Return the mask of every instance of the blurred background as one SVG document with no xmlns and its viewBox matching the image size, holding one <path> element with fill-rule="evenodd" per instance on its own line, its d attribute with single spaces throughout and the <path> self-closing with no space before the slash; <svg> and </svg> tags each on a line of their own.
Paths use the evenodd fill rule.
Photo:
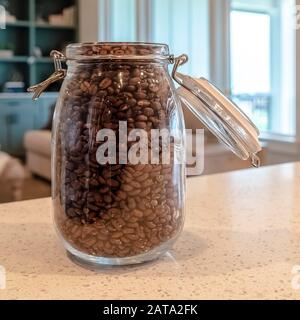
<svg viewBox="0 0 300 320">
<path fill-rule="evenodd" d="M 49 56 L 51 49 L 64 50 L 66 45 L 73 42 L 118 41 L 134 41 L 161 42 L 169 44 L 171 53 L 177 55 L 187 53 L 190 61 L 180 71 L 196 77 L 207 77 L 229 96 L 244 110 L 260 129 L 263 148 L 261 155 L 262 165 L 298 161 L 300 157 L 300 97 L 298 88 L 300 84 L 300 66 L 297 60 L 300 50 L 300 19 L 297 27 L 297 0 L 291 0 L 78 0 L 0 0 L 0 183 L 0 202 L 50 196 L 50 159 L 51 119 L 55 102 L 58 96 L 59 84 L 52 85 L 39 101 L 33 102 L 30 95 L 26 93 L 26 88 L 47 78 L 53 71 L 53 63 Z M 207 132 L 205 150 L 205 174 L 210 174 L 247 168 L 249 164 L 238 159 L 227 149 L 218 143 L 214 137 Z M 185 111 L 186 127 L 192 129 L 201 128 L 201 124 L 189 112 Z"/>
</svg>

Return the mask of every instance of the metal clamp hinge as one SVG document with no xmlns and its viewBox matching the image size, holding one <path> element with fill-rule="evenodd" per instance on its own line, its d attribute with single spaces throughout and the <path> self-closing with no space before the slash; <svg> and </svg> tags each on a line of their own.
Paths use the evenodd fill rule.
<svg viewBox="0 0 300 320">
<path fill-rule="evenodd" d="M 178 67 L 184 64 L 188 61 L 188 56 L 185 54 L 183 54 L 177 57 L 172 57 L 171 62 L 171 63 L 175 63 L 174 64 L 172 71 L 172 77 L 179 85 L 184 86 L 182 80 L 178 77 L 177 76 L 177 71 Z"/>
<path fill-rule="evenodd" d="M 55 50 L 52 50 L 50 54 L 54 61 L 55 72 L 48 78 L 44 81 L 40 83 L 30 87 L 26 90 L 29 92 L 33 92 L 34 93 L 33 98 L 33 100 L 37 100 L 40 96 L 46 89 L 49 85 L 59 80 L 61 80 L 65 78 L 66 74 L 66 69 L 62 69 L 61 61 L 65 60 L 65 56 L 60 52 Z"/>
</svg>

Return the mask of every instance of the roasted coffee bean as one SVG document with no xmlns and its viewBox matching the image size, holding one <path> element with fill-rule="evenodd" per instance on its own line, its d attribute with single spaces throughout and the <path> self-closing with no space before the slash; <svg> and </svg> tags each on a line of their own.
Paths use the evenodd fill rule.
<svg viewBox="0 0 300 320">
<path fill-rule="evenodd" d="M 136 91 L 134 94 L 135 98 L 141 100 L 138 102 L 143 101 L 145 101 L 142 99 L 147 99 L 147 94 L 144 92 L 140 91 Z"/>
<path fill-rule="evenodd" d="M 103 79 L 99 85 L 100 90 L 101 89 L 105 89 L 107 88 L 112 84 L 112 80 L 110 78 L 107 78 Z"/>
<path fill-rule="evenodd" d="M 129 85 L 136 85 L 140 83 L 141 81 L 142 80 L 138 77 L 133 77 L 135 78 L 131 78 L 129 81 Z"/>
<path fill-rule="evenodd" d="M 137 189 L 140 189 L 141 188 L 141 184 L 138 182 L 133 180 L 129 180 L 129 182 L 131 185 L 132 186 Z"/>
<path fill-rule="evenodd" d="M 121 238 L 123 236 L 123 232 L 120 231 L 116 231 L 112 233 L 111 237 L 115 239 Z"/>
<path fill-rule="evenodd" d="M 135 124 L 136 128 L 142 129 L 146 129 L 147 128 L 147 124 L 144 122 L 136 122 Z"/>
<path fill-rule="evenodd" d="M 133 188 L 132 186 L 128 184 L 124 184 L 123 183 L 122 188 L 125 192 L 129 192 L 134 190 L 134 186 Z"/>
<path fill-rule="evenodd" d="M 151 193 L 151 189 L 149 186 L 148 188 L 144 188 L 141 192 L 140 195 L 141 197 L 145 197 Z"/>
<path fill-rule="evenodd" d="M 154 84 L 150 84 L 149 86 L 149 90 L 153 92 L 158 92 L 159 90 L 159 86 Z"/>
<path fill-rule="evenodd" d="M 117 197 L 118 197 L 123 200 L 124 200 L 128 197 L 127 196 L 126 192 L 125 192 L 121 190 L 120 189 L 117 193 Z"/>
<path fill-rule="evenodd" d="M 141 191 L 141 189 L 133 189 L 133 190 L 128 192 L 128 195 L 133 196 L 138 196 Z"/>
<path fill-rule="evenodd" d="M 103 200 L 107 203 L 111 203 L 113 201 L 111 196 L 107 195 L 106 194 L 103 198 Z"/>
<path fill-rule="evenodd" d="M 129 228 L 137 229 L 139 226 L 139 224 L 135 222 L 129 222 L 125 225 Z M 134 217 L 135 221 L 137 221 L 136 217 L 135 219 Z"/>
<path fill-rule="evenodd" d="M 139 182 L 143 182 L 149 178 L 149 174 L 147 173 L 145 173 L 141 175 L 136 178 L 137 181 Z"/>
<path fill-rule="evenodd" d="M 106 186 L 99 189 L 99 191 L 100 193 L 105 194 L 108 192 L 110 191 L 108 190 L 110 190 L 108 186 Z"/>
<path fill-rule="evenodd" d="M 143 115 L 140 115 L 136 117 L 137 122 L 138 121 L 140 121 L 144 122 L 148 120 L 147 116 Z"/>
<path fill-rule="evenodd" d="M 128 201 L 128 206 L 130 210 L 131 208 L 131 210 L 136 208 L 136 202 L 134 198 L 129 198 Z"/>
<path fill-rule="evenodd" d="M 132 214 L 136 217 L 138 218 L 142 218 L 143 216 L 143 212 L 137 209 L 133 209 L 135 210 L 132 210 Z"/>
<path fill-rule="evenodd" d="M 150 64 L 118 60 L 108 62 L 95 61 L 91 64 L 84 62 L 75 67 L 66 82 L 68 94 L 62 96 L 62 110 L 59 116 L 58 131 L 56 137 L 56 154 L 55 209 L 59 228 L 68 242 L 78 250 L 94 256 L 122 258 L 145 253 L 176 236 L 181 229 L 182 215 L 181 203 L 174 176 L 175 169 L 173 163 L 168 166 L 145 164 L 132 165 L 128 164 L 98 164 L 96 156 L 97 149 L 106 141 L 97 141 L 97 134 L 100 129 L 110 129 L 117 133 L 120 121 L 127 121 L 128 131 L 137 128 L 146 130 L 150 140 L 150 130 L 154 128 L 169 128 L 173 110 L 171 89 L 168 80 L 164 75 L 165 71 L 159 64 Z M 79 53 L 85 56 L 94 55 L 150 55 L 153 49 L 147 45 L 92 44 L 84 46 Z M 171 148 L 171 158 L 175 150 Z M 122 150 L 117 150 L 117 154 L 122 154 Z M 151 143 L 148 147 L 150 153 Z"/>
<path fill-rule="evenodd" d="M 107 179 L 106 184 L 110 187 L 115 188 L 119 186 L 119 182 L 115 180 L 111 179 Z"/>
<path fill-rule="evenodd" d="M 137 106 L 144 107 L 149 107 L 151 104 L 151 102 L 147 100 L 139 100 L 137 104 L 139 105 Z"/>
<path fill-rule="evenodd" d="M 136 241 L 139 240 L 139 236 L 135 234 L 127 234 L 126 236 L 128 239 Z"/>
</svg>

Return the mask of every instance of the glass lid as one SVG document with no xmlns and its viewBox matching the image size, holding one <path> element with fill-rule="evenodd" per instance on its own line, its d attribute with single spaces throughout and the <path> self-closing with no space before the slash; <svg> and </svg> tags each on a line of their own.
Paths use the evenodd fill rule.
<svg viewBox="0 0 300 320">
<path fill-rule="evenodd" d="M 217 88 L 205 78 L 198 79 L 176 72 L 178 65 L 182 64 L 186 61 L 177 62 L 176 68 L 176 61 L 172 76 L 181 86 L 176 90 L 183 104 L 221 141 L 231 149 L 231 151 L 243 160 L 251 159 L 252 165 L 258 167 L 260 163 L 257 153 L 262 150 L 258 139 L 259 131 L 249 118 L 234 102 L 229 99 Z"/>
</svg>

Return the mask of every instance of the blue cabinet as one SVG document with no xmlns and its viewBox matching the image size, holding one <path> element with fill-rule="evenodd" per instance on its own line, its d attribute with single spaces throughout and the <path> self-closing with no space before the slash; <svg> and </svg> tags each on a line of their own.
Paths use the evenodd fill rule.
<svg viewBox="0 0 300 320">
<path fill-rule="evenodd" d="M 29 130 L 37 130 L 42 128 L 47 122 L 49 118 L 51 108 L 56 101 L 57 97 L 57 94 L 46 94 L 36 101 L 32 101 L 31 95 L 23 94 L 0 94 L 0 150 L 16 156 L 23 156 L 24 154 L 23 141 L 24 133 Z"/>
</svg>

